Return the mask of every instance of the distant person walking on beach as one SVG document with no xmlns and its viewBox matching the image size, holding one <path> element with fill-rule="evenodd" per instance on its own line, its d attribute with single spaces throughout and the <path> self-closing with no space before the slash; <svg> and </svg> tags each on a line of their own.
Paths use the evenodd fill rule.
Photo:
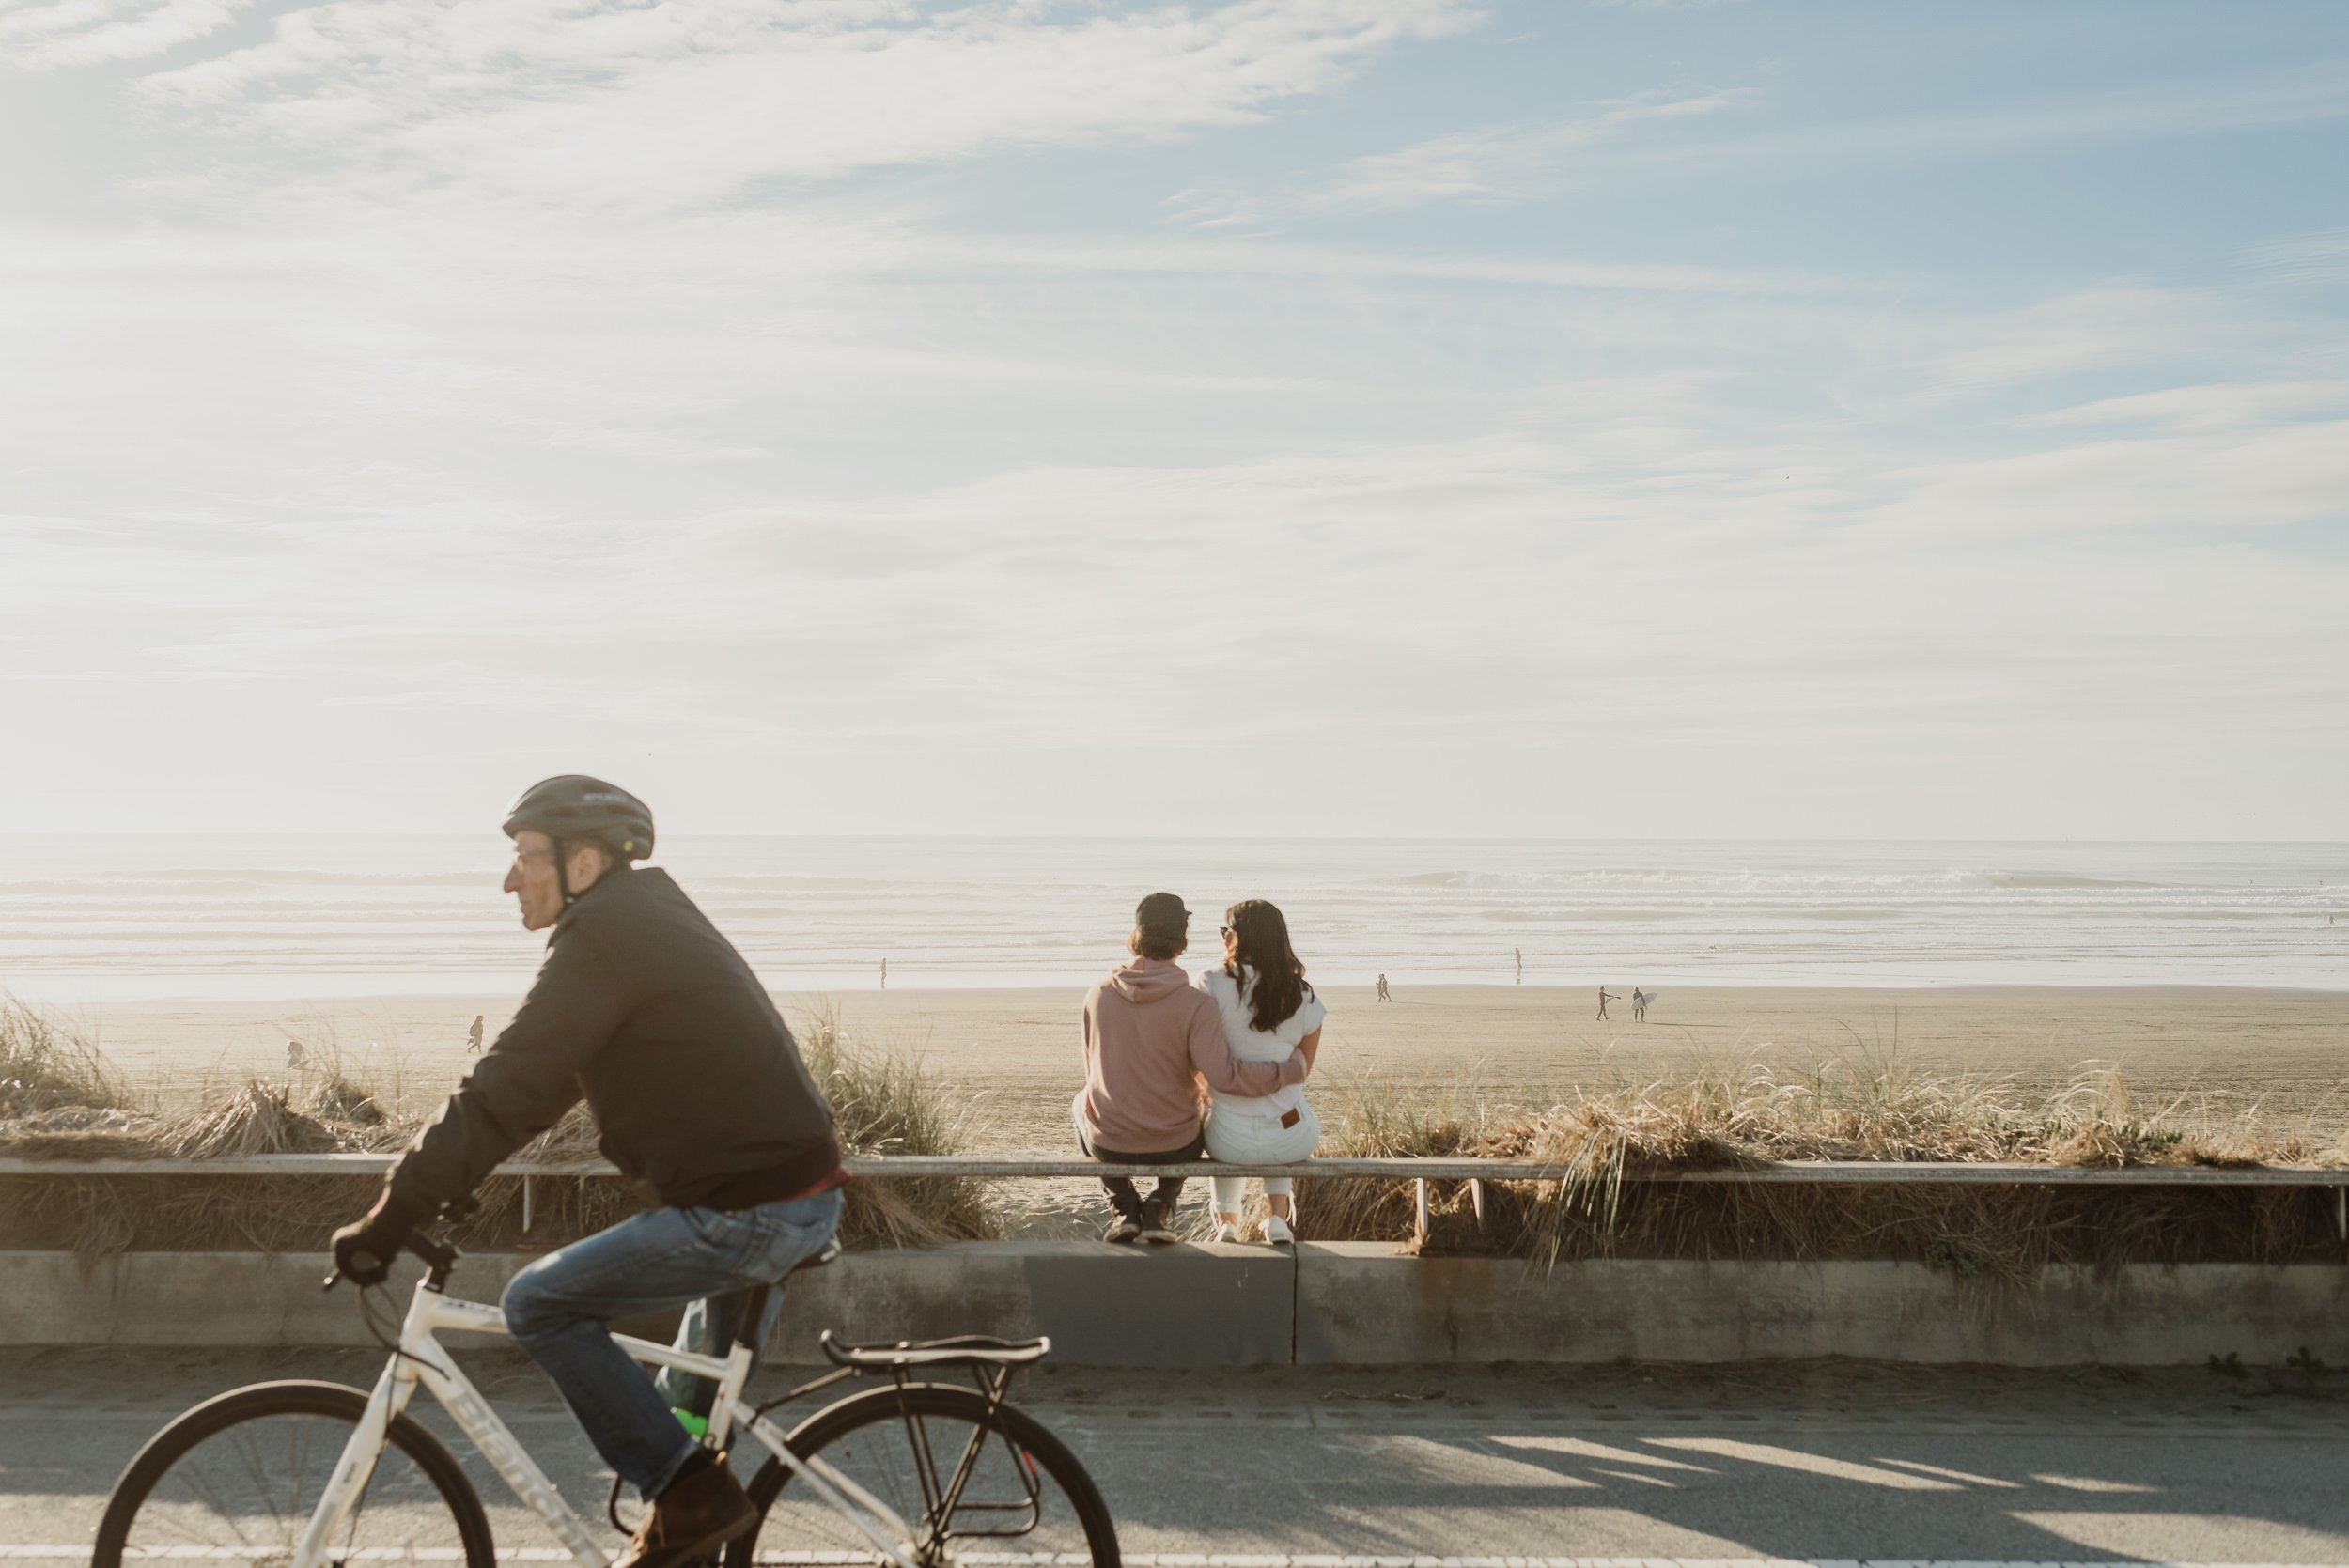
<svg viewBox="0 0 2349 1568">
<path fill-rule="evenodd" d="M 470 1026 L 468 1049 L 469 1053 L 478 1053 L 483 1047 L 485 1017 L 477 1015 Z"/>
<path fill-rule="evenodd" d="M 879 988 L 885 991 L 888 984 L 888 961 L 884 955 L 879 962 Z"/>
<path fill-rule="evenodd" d="M 1223 927 L 1224 961 L 1220 970 L 1203 971 L 1196 984 L 1215 1002 L 1233 1057 L 1245 1062 L 1282 1062 L 1295 1051 L 1312 1069 L 1327 1011 L 1304 979 L 1305 969 L 1292 949 L 1284 918 L 1276 906 L 1262 900 L 1243 900 L 1228 908 Z M 1234 1163 L 1286 1163 L 1309 1158 L 1319 1142 L 1320 1126 L 1299 1083 L 1284 1085 L 1267 1096 L 1244 1096 L 1214 1089 L 1205 1141 L 1211 1159 Z M 1263 1239 L 1276 1245 L 1294 1242 L 1294 1179 L 1268 1176 L 1262 1180 L 1268 1211 Z M 1238 1241 L 1245 1177 L 1212 1176 L 1219 1242 Z"/>
<path fill-rule="evenodd" d="M 1513 948 L 1516 972 L 1515 983 L 1521 986 L 1523 974 L 1523 961 L 1521 948 Z"/>
<path fill-rule="evenodd" d="M 1598 992 L 1598 1005 L 1597 1021 L 1609 1021 L 1608 1006 L 1610 1001 L 1622 999 L 1608 992 L 1601 986 Z"/>
<path fill-rule="evenodd" d="M 1206 1147 L 1202 1081 L 1209 1091 L 1256 1098 L 1305 1079 L 1309 1060 L 1295 1050 L 1277 1063 L 1235 1058 L 1214 1002 L 1174 961 L 1187 948 L 1190 912 L 1173 893 L 1155 893 L 1141 900 L 1128 944 L 1133 957 L 1090 989 L 1080 1016 L 1086 1081 L 1071 1104 L 1080 1147 L 1091 1157 L 1108 1164 L 1178 1164 L 1200 1160 Z M 1103 1234 L 1110 1242 L 1172 1243 L 1184 1177 L 1159 1177 L 1149 1199 L 1141 1198 L 1131 1178 L 1104 1175 L 1102 1183 L 1115 1215 Z"/>
<path fill-rule="evenodd" d="M 1636 986 L 1631 998 L 1634 1021 L 1643 1023 L 1645 1020 L 1645 1015 L 1649 1002 L 1653 1000 L 1651 995 Z"/>
<path fill-rule="evenodd" d="M 1392 998 L 1390 993 L 1388 980 L 1382 971 L 1377 977 L 1374 1001 L 1382 1002 L 1392 1001 Z"/>
</svg>

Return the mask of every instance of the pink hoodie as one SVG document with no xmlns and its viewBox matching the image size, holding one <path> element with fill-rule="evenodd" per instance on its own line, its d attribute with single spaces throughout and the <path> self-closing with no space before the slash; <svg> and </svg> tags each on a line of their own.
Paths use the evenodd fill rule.
<svg viewBox="0 0 2349 1568">
<path fill-rule="evenodd" d="M 1171 960 L 1134 958 L 1122 965 L 1088 993 L 1081 1015 L 1087 1081 L 1073 1106 L 1088 1145 L 1130 1155 L 1180 1150 L 1199 1134 L 1206 1104 L 1200 1080 L 1227 1094 L 1260 1096 L 1306 1079 L 1306 1063 L 1299 1053 L 1279 1062 L 1244 1062 L 1233 1057 L 1214 1000 L 1190 986 L 1188 973 Z"/>
</svg>

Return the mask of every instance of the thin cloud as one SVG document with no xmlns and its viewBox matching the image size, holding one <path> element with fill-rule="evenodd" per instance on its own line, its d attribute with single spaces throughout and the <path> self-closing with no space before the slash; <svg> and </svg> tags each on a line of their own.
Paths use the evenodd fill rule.
<svg viewBox="0 0 2349 1568">
<path fill-rule="evenodd" d="M 2281 359 L 2293 350 L 2285 333 L 2308 334 L 2307 325 L 2292 327 L 2225 292 L 2180 287 L 2116 286 L 2086 288 L 2036 300 L 2004 310 L 1913 318 L 1906 326 L 1912 348 L 1875 373 L 1899 384 L 1898 396 L 1921 408 L 1976 398 L 2003 390 L 2049 384 L 2067 377 L 2123 370 L 2161 373 L 2164 380 L 2180 380 L 2248 353 Z"/>
<path fill-rule="evenodd" d="M 927 264 L 949 260 L 963 268 L 985 271 L 1319 278 L 1459 284 L 1612 293 L 1747 295 L 1762 296 L 1875 294 L 1890 287 L 1880 281 L 1842 273 L 1795 269 L 1727 268 L 1670 262 L 1598 261 L 1567 257 L 1299 242 L 1247 237 L 1202 241 L 1112 240 L 1087 235 L 1028 240 L 960 239 L 941 247 Z"/>
<path fill-rule="evenodd" d="M 1352 159 L 1325 182 L 1274 194 L 1190 190 L 1170 198 L 1165 205 L 1173 219 L 1209 228 L 1260 225 L 1286 216 L 1322 216 L 1396 211 L 1453 200 L 1498 206 L 1537 200 L 1554 194 L 1575 179 L 1577 157 L 1643 124 L 1709 116 L 1746 101 L 1749 95 L 1735 90 L 1697 94 L 1649 93 L 1569 119 L 1492 126 L 1440 134 L 1400 148 Z"/>
<path fill-rule="evenodd" d="M 2333 59 L 2265 73 L 2015 102 L 1952 113 L 1880 116 L 1660 142 L 1626 138 L 1641 125 L 1705 118 L 1762 101 L 1751 88 L 1720 88 L 1698 94 L 1648 93 L 1574 119 L 1486 127 L 1444 133 L 1396 150 L 1354 158 L 1329 183 L 1276 193 L 1188 189 L 1164 203 L 1170 218 L 1204 227 L 1252 227 L 1298 216 L 1396 211 L 1446 201 L 1502 205 L 1543 199 L 1604 173 L 1644 164 L 1797 163 L 1992 153 L 2035 145 L 2221 133 L 2349 119 L 2349 61 Z M 2338 235 L 2321 234 L 2254 255 L 2255 263 L 2301 281 L 2340 275 L 2342 252 Z"/>
<path fill-rule="evenodd" d="M 2103 398 L 2028 417 L 2019 423 L 2043 427 L 2149 426 L 2173 430 L 2233 430 L 2278 421 L 2341 416 L 2349 412 L 2349 380 L 2313 380 L 2301 381 L 2201 383 Z"/>
<path fill-rule="evenodd" d="M 2349 521 L 2349 409 L 2337 405 L 2332 418 L 2251 426 L 2229 425 L 2125 438 L 2107 437 L 1965 463 L 1941 462 L 1913 473 L 1910 493 L 1890 512 L 1898 526 L 1975 537 L 2043 540 L 2055 536 L 2130 532 L 2247 530 Z"/>
<path fill-rule="evenodd" d="M 30 71 L 46 72 L 113 63 L 150 59 L 225 29 L 252 9 L 253 0 L 17 0 L 0 7 L 0 57 Z"/>
<path fill-rule="evenodd" d="M 2349 228 L 2338 228 L 2267 241 L 2248 248 L 2245 257 L 2258 275 L 2274 282 L 2296 285 L 2327 285 L 2349 280 Z"/>
<path fill-rule="evenodd" d="M 385 0 L 342 0 L 279 17 L 268 40 L 149 78 L 146 95 L 209 123 L 229 145 L 258 138 L 272 153 L 303 148 L 343 181 L 359 176 L 373 201 L 428 193 L 598 210 L 666 210 L 740 198 L 763 181 L 823 181 L 870 168 L 950 162 L 1003 149 L 1144 142 L 1258 121 L 1283 101 L 1336 89 L 1380 51 L 1468 27 L 1476 15 L 1465 0 L 1251 0 L 1207 8 L 1165 4 L 1117 14 L 1082 10 L 1067 21 L 1019 0 L 910 8 L 894 0 L 850 0 L 782 11 L 752 0 L 683 0 L 657 8 L 559 5 L 551 0 L 472 0 L 459 8 Z"/>
<path fill-rule="evenodd" d="M 1995 153 L 2052 143 L 2082 143 L 2209 134 L 2316 124 L 2349 118 L 2349 60 L 2334 59 L 2230 78 L 2193 80 L 1968 107 L 1963 111 L 1863 117 L 1628 151 L 1618 155 L 1628 162 L 1657 163 L 1817 163 Z"/>
<path fill-rule="evenodd" d="M 1391 210 L 1450 200 L 1504 203 L 1539 199 L 1571 178 L 1573 156 L 1643 124 L 1711 116 L 1748 101 L 1748 94 L 1732 91 L 1716 91 L 1691 96 L 1650 95 L 1610 106 L 1586 116 L 1554 123 L 1497 127 L 1443 134 L 1392 152 L 1359 157 L 1346 165 L 1330 186 L 1306 194 L 1301 202 L 1311 211 L 1346 212 Z"/>
</svg>

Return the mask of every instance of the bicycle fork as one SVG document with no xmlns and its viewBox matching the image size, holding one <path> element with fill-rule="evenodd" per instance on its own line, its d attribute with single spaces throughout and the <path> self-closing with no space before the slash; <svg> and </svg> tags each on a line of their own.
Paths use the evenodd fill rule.
<svg viewBox="0 0 2349 1568">
<path fill-rule="evenodd" d="M 443 1369 L 424 1354 L 406 1350 L 395 1356 L 377 1384 L 295 1551 L 290 1568 L 324 1568 L 327 1542 L 340 1529 L 364 1496 L 378 1459 L 388 1441 L 389 1427 L 406 1407 L 422 1381 L 513 1494 L 549 1525 L 581 1568 L 605 1568 L 610 1559 L 499 1417 L 464 1378 L 443 1375 Z"/>
<path fill-rule="evenodd" d="M 379 1380 L 328 1482 L 293 1554 L 292 1568 L 319 1568 L 327 1541 L 340 1529 L 371 1479 L 375 1465 L 387 1440 L 390 1422 L 406 1399 L 396 1388 L 399 1362 L 397 1357 Z M 407 1378 L 412 1389 L 413 1374 Z"/>
</svg>

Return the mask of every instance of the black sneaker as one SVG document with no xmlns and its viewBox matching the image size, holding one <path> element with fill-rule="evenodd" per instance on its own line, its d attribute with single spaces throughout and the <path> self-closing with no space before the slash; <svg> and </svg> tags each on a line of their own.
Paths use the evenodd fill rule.
<svg viewBox="0 0 2349 1568">
<path fill-rule="evenodd" d="M 1173 1244 L 1178 1239 L 1160 1205 L 1155 1202 L 1144 1202 L 1138 1234 L 1143 1241 L 1156 1245 Z"/>
<path fill-rule="evenodd" d="M 1129 1244 L 1134 1242 L 1143 1234 L 1142 1225 L 1133 1218 L 1120 1214 L 1112 1219 L 1103 1233 L 1103 1241 L 1114 1244 Z"/>
</svg>

